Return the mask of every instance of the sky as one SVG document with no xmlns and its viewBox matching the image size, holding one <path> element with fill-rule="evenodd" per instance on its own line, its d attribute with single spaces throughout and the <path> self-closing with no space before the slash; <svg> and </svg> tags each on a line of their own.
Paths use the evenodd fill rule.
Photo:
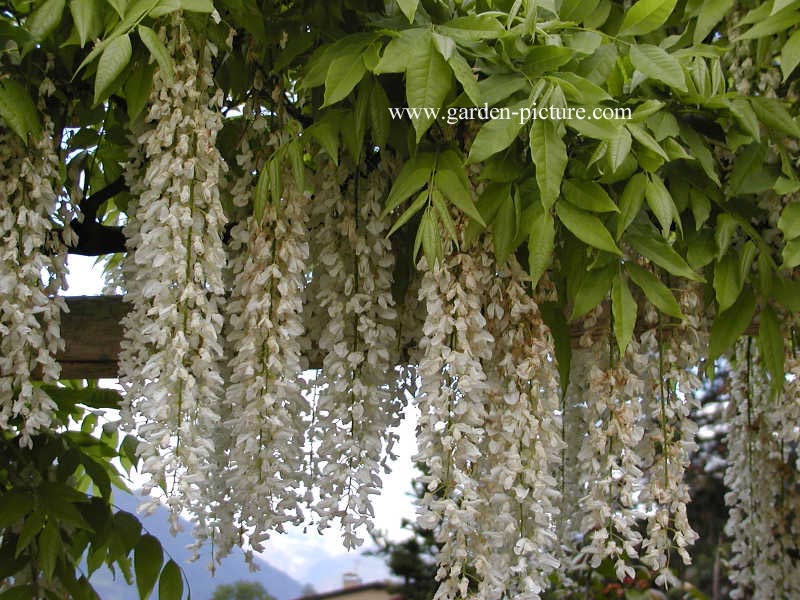
<svg viewBox="0 0 800 600">
<path fill-rule="evenodd" d="M 381 558 L 363 556 L 362 548 L 348 552 L 342 545 L 340 533 L 333 528 L 320 535 L 313 527 L 304 532 L 302 527 L 295 527 L 283 534 L 273 536 L 262 556 L 268 562 L 303 583 L 311 583 L 319 593 L 340 588 L 342 573 L 349 570 L 357 573 L 363 582 L 382 580 L 390 576 Z M 391 473 L 383 476 L 384 487 L 381 496 L 374 501 L 376 528 L 387 532 L 389 539 L 397 541 L 407 538 L 409 533 L 401 528 L 402 519 L 414 520 L 411 482 L 415 475 L 412 458 L 416 451 L 414 431 L 416 421 L 415 408 L 407 407 L 405 420 L 399 429 L 400 439 L 394 448 L 398 458 L 391 465 Z M 97 295 L 101 293 L 102 285 L 101 269 L 94 266 L 95 258 L 76 255 L 70 255 L 68 260 L 69 272 L 67 295 Z M 113 385 L 113 380 L 101 381 L 101 385 Z"/>
</svg>

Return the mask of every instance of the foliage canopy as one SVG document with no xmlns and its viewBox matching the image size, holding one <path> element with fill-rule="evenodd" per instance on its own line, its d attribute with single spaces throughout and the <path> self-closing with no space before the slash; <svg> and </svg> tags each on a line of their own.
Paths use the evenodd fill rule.
<svg viewBox="0 0 800 600">
<path fill-rule="evenodd" d="M 222 555 L 236 544 L 258 549 L 274 530 L 309 519 L 320 528 L 339 521 L 348 547 L 360 543 L 405 404 L 411 396 L 420 413 L 418 459 L 426 465 L 420 523 L 437 531 L 440 597 L 537 598 L 554 577 L 568 587 L 577 572 L 611 561 L 620 580 L 631 576 L 631 560 L 642 560 L 668 586 L 675 554 L 686 560 L 695 535 L 686 518 L 687 489 L 683 479 L 698 433 L 690 411 L 700 372 L 721 359 L 732 363 L 727 475 L 733 580 L 739 598 L 798 594 L 797 427 L 800 230 L 797 95 L 800 1 L 681 0 L 395 0 L 282 1 L 260 0 L 7 0 L 0 8 L 0 326 L 0 422 L 6 443 L 34 450 L 53 434 L 67 456 L 71 437 L 58 417 L 59 290 L 68 251 L 108 255 L 109 282 L 125 290 L 130 306 L 120 358 L 123 422 L 137 429 L 140 466 L 176 513 L 186 509 Z M 628 109 L 628 119 L 533 118 L 532 108 Z M 42 524 L 25 538 L 42 552 L 77 526 Z M 23 513 L 3 514 L 3 552 L 19 537 Z M 462 119 L 463 108 L 504 108 L 516 118 Z M 5 475 L 0 506 L 16 506 L 22 484 Z M 70 564 L 49 558 L 41 566 L 45 580 Z M 42 473 L 60 462 L 29 457 Z M 157 569 L 136 574 L 152 586 Z M 74 469 L 56 470 L 73 484 Z"/>
</svg>

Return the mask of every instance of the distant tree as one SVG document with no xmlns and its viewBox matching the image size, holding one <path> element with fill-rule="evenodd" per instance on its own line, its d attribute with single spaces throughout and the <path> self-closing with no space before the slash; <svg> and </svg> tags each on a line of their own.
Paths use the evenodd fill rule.
<svg viewBox="0 0 800 600">
<path fill-rule="evenodd" d="M 211 600 L 276 600 L 265 589 L 262 584 L 256 582 L 238 581 L 232 584 L 225 584 L 219 585 L 215 590 Z"/>
<path fill-rule="evenodd" d="M 318 592 L 317 591 L 312 584 L 308 583 L 307 583 L 302 587 L 301 592 L 302 597 L 314 595 Z"/>
</svg>

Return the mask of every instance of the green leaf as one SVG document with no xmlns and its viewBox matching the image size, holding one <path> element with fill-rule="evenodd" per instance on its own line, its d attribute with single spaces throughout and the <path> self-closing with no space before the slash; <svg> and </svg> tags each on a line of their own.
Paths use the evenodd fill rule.
<svg viewBox="0 0 800 600">
<path fill-rule="evenodd" d="M 459 40 L 466 41 L 477 41 L 487 39 L 494 39 L 499 37 L 505 33 L 505 29 L 497 19 L 488 15 L 471 15 L 457 18 L 436 27 L 440 32 Z"/>
<path fill-rule="evenodd" d="M 774 98 L 760 97 L 754 96 L 750 98 L 751 105 L 759 120 L 771 129 L 787 134 L 796 138 L 800 138 L 800 128 L 789 113 L 784 102 Z"/>
<path fill-rule="evenodd" d="M 414 21 L 415 14 L 418 6 L 419 0 L 397 0 L 397 4 L 410 23 Z"/>
<path fill-rule="evenodd" d="M 405 200 L 425 185 L 430 179 L 434 164 L 434 155 L 427 153 L 421 153 L 406 162 L 400 172 L 397 176 L 391 189 L 382 215 L 385 216 Z"/>
<path fill-rule="evenodd" d="M 781 332 L 780 323 L 774 311 L 770 306 L 766 306 L 759 315 L 759 322 L 758 342 L 761 359 L 772 379 L 773 386 L 780 389 L 785 381 L 785 373 L 784 362 L 785 358 L 784 337 Z"/>
<path fill-rule="evenodd" d="M 800 312 L 800 281 L 791 279 L 781 276 L 776 276 L 773 285 L 774 296 L 777 301 L 789 311 Z"/>
<path fill-rule="evenodd" d="M 0 593 L 0 600 L 31 600 L 34 596 L 34 589 L 32 585 L 27 584 L 25 585 L 18 585 L 11 587 Z"/>
<path fill-rule="evenodd" d="M 795 238 L 800 237 L 800 201 L 796 201 L 790 203 L 785 206 L 778 220 L 778 227 L 782 232 L 786 240 L 790 240 Z"/>
<path fill-rule="evenodd" d="M 213 0 L 180 0 L 180 9 L 190 12 L 207 13 L 212 13 L 215 9 Z"/>
<path fill-rule="evenodd" d="M 645 197 L 648 205 L 657 219 L 662 229 L 662 234 L 664 238 L 668 237 L 674 216 L 678 213 L 672 197 L 661 179 L 658 175 L 653 174 L 649 176 L 645 185 Z"/>
<path fill-rule="evenodd" d="M 696 45 L 701 44 L 719 22 L 730 10 L 734 3 L 734 0 L 710 0 L 701 4 L 698 13 L 697 20 L 693 36 L 693 43 Z"/>
<path fill-rule="evenodd" d="M 625 262 L 625 268 L 630 278 L 644 293 L 647 299 L 659 310 L 664 314 L 670 316 L 680 319 L 685 318 L 678 303 L 675 299 L 671 291 L 653 274 L 648 270 L 641 267 L 631 262 Z"/>
<path fill-rule="evenodd" d="M 701 167 L 711 181 L 720 186 L 720 181 L 716 171 L 716 161 L 700 135 L 690 126 L 679 123 L 681 133 L 681 137 L 689 147 L 691 153 L 699 163 Z"/>
<path fill-rule="evenodd" d="M 711 211 L 711 204 L 709 198 L 701 191 L 691 187 L 689 194 L 690 205 L 694 219 L 696 230 L 699 230 L 708 219 Z"/>
<path fill-rule="evenodd" d="M 180 569 L 174 560 L 170 559 L 164 566 L 159 579 L 159 600 L 181 600 L 183 593 L 183 582 Z"/>
<path fill-rule="evenodd" d="M 618 170 L 630 153 L 632 144 L 632 137 L 628 130 L 620 127 L 616 135 L 608 141 L 608 151 L 607 155 L 610 161 L 611 167 L 614 172 Z"/>
<path fill-rule="evenodd" d="M 444 227 L 447 234 L 458 248 L 458 235 L 455 224 L 448 208 L 441 193 L 438 189 L 434 188 L 430 192 L 431 203 L 439 216 L 439 220 Z"/>
<path fill-rule="evenodd" d="M 694 281 L 703 281 L 703 278 L 693 271 L 681 256 L 666 242 L 656 236 L 629 230 L 625 238 L 637 252 L 646 258 L 674 275 Z"/>
<path fill-rule="evenodd" d="M 550 265 L 552 261 L 555 237 L 554 221 L 551 213 L 542 209 L 530 223 L 528 242 L 528 250 L 529 262 L 528 266 L 533 288 L 535 288 L 544 273 Z"/>
<path fill-rule="evenodd" d="M 463 181 L 457 172 L 450 169 L 443 169 L 441 164 L 434 177 L 434 184 L 447 198 L 450 202 L 474 221 L 485 227 L 486 225 L 480 213 L 475 206 L 470 189 L 464 185 Z"/>
<path fill-rule="evenodd" d="M 603 188 L 597 182 L 574 179 L 566 179 L 562 185 L 562 191 L 566 200 L 577 207 L 590 212 L 620 212 L 618 207 Z"/>
<path fill-rule="evenodd" d="M 614 267 L 607 267 L 600 269 L 590 270 L 583 274 L 574 295 L 572 309 L 569 320 L 573 321 L 585 315 L 599 303 L 604 300 L 609 290 L 612 286 L 614 277 L 616 270 Z"/>
<path fill-rule="evenodd" d="M 562 392 L 562 396 L 565 395 L 569 384 L 569 379 L 571 364 L 571 355 L 572 351 L 570 329 L 563 314 L 563 310 L 560 304 L 555 302 L 545 302 L 540 305 L 542 318 L 549 329 L 553 337 L 556 360 L 559 373 L 560 385 Z"/>
<path fill-rule="evenodd" d="M 429 266 L 431 267 L 442 260 L 443 256 L 443 249 L 441 236 L 437 224 L 437 220 L 432 211 L 432 207 L 429 206 L 423 214 L 415 242 L 414 256 L 416 261 L 420 246 L 421 246 Z"/>
<path fill-rule="evenodd" d="M 735 42 L 768 36 L 785 31 L 800 22 L 800 13 L 790 6 L 758 22 L 742 34 L 736 37 L 731 41 Z"/>
<path fill-rule="evenodd" d="M 782 48 L 780 62 L 784 83 L 800 63 L 800 30 L 796 30 L 784 44 Z"/>
<path fill-rule="evenodd" d="M 660 47 L 649 44 L 639 44 L 631 47 L 630 52 L 630 59 L 634 67 L 647 77 L 662 82 L 679 91 L 688 92 L 683 70 L 678 60 Z"/>
<path fill-rule="evenodd" d="M 493 155 L 509 147 L 517 137 L 523 125 L 520 119 L 513 118 L 509 119 L 491 119 L 482 125 L 475 138 L 470 149 L 468 163 L 476 163 L 481 162 Z M 521 108 L 528 105 L 526 101 L 510 106 L 512 115 Z"/>
<path fill-rule="evenodd" d="M 626 126 L 629 131 L 637 142 L 647 149 L 662 157 L 665 160 L 669 160 L 669 156 L 653 137 L 642 126 L 637 123 L 629 122 Z"/>
<path fill-rule="evenodd" d="M 111 85 L 122 72 L 128 64 L 132 55 L 132 48 L 130 39 L 128 33 L 116 38 L 108 44 L 102 53 L 98 62 L 94 91 L 94 103 L 96 104 L 103 99 Z"/>
<path fill-rule="evenodd" d="M 645 188 L 647 181 L 646 177 L 642 172 L 637 172 L 628 181 L 624 189 L 619 203 L 620 213 L 617 220 L 616 239 L 619 240 L 622 235 L 639 214 L 644 200 Z"/>
<path fill-rule="evenodd" d="M 595 84 L 587 79 L 569 71 L 565 71 L 554 74 L 550 76 L 554 81 L 560 85 L 563 83 L 569 84 L 562 88 L 565 94 L 568 98 L 567 88 L 569 88 L 574 97 L 570 99 L 582 104 L 590 105 L 605 101 L 610 101 L 614 99 L 601 87 Z"/>
<path fill-rule="evenodd" d="M 133 69 L 123 88 L 127 106 L 127 112 L 129 119 L 133 121 L 143 110 L 149 99 L 153 83 L 153 76 L 156 67 L 155 63 L 138 68 Z"/>
<path fill-rule="evenodd" d="M 330 105 L 338 102 L 345 98 L 355 87 L 361 80 L 366 72 L 366 68 L 361 57 L 360 53 L 353 55 L 347 55 L 339 57 L 332 61 L 325 78 L 325 90 L 323 108 Z"/>
<path fill-rule="evenodd" d="M 473 104 L 477 106 L 481 103 L 481 95 L 475 75 L 467 62 L 459 52 L 455 51 L 447 61 L 455 77 L 462 87 L 464 92 Z"/>
<path fill-rule="evenodd" d="M 75 389 L 53 385 L 42 385 L 41 387 L 60 407 L 73 407 L 77 404 L 82 404 L 91 408 L 103 408 L 120 409 L 122 402 L 122 396 L 118 391 L 106 388 L 96 387 Z"/>
<path fill-rule="evenodd" d="M 172 58 L 156 33 L 150 28 L 140 24 L 138 27 L 138 33 L 142 41 L 148 49 L 150 53 L 156 60 L 167 82 L 171 84 L 174 77 L 174 67 Z"/>
<path fill-rule="evenodd" d="M 800 265 L 800 239 L 795 239 L 786 243 L 783 249 L 782 254 L 783 262 L 781 266 L 785 269 L 792 269 Z"/>
<path fill-rule="evenodd" d="M 37 139 L 41 133 L 41 125 L 38 112 L 33 101 L 25 88 L 14 80 L 8 79 L 0 79 L 0 116 L 9 128 L 13 131 L 27 144 L 29 134 Z"/>
<path fill-rule="evenodd" d="M 391 128 L 391 121 L 389 113 L 389 101 L 383 86 L 380 82 L 376 81 L 373 86 L 371 91 L 369 107 L 369 117 L 373 143 L 380 148 L 384 147 L 388 140 Z"/>
<path fill-rule="evenodd" d="M 392 235 L 395 231 L 401 227 L 413 217 L 426 203 L 429 197 L 429 191 L 425 188 L 412 203 L 401 215 L 393 225 L 387 234 L 387 237 Z"/>
<path fill-rule="evenodd" d="M 667 20 L 673 11 L 677 3 L 677 0 L 638 0 L 626 13 L 620 28 L 619 35 L 641 35 L 652 32 L 662 26 Z"/>
<path fill-rule="evenodd" d="M 343 111 L 339 110 L 329 110 L 325 114 L 306 130 L 307 134 L 314 138 L 334 162 L 337 166 L 339 162 L 339 136 L 342 118 L 343 118 Z"/>
<path fill-rule="evenodd" d="M 509 195 L 499 207 L 492 225 L 493 240 L 495 255 L 498 265 L 504 265 L 512 251 L 515 249 L 515 241 L 517 234 L 517 229 L 518 225 L 516 215 L 516 210 L 513 198 Z"/>
<path fill-rule="evenodd" d="M 716 258 L 721 259 L 728 249 L 735 233 L 738 228 L 739 224 L 737 220 L 733 215 L 726 213 L 720 213 L 717 218 L 714 230 L 714 234 L 717 250 Z"/>
<path fill-rule="evenodd" d="M 548 210 L 554 205 L 559 195 L 562 181 L 568 158 L 565 145 L 557 130 L 557 125 L 551 120 L 537 120 L 533 121 L 530 132 L 530 145 L 532 160 L 536 167 L 536 180 L 538 185 L 543 206 Z"/>
<path fill-rule="evenodd" d="M 559 201 L 556 205 L 556 211 L 562 224 L 579 239 L 589 245 L 614 254 L 621 255 L 621 251 L 617 246 L 613 238 L 600 219 L 591 214 L 574 207 L 567 202 Z"/>
<path fill-rule="evenodd" d="M 114 9 L 122 19 L 125 15 L 126 9 L 128 4 L 128 0 L 106 0 Z"/>
<path fill-rule="evenodd" d="M 17 557 L 25 550 L 41 531 L 44 526 L 44 514 L 35 509 L 25 520 L 18 539 L 15 551 L 15 557 Z"/>
<path fill-rule="evenodd" d="M 62 541 L 60 533 L 57 526 L 52 519 L 49 518 L 38 538 L 39 566 L 45 579 L 49 581 L 52 577 L 56 567 L 59 553 L 62 548 Z"/>
<path fill-rule="evenodd" d="M 437 109 L 441 107 L 451 86 L 451 75 L 449 67 L 434 45 L 430 36 L 407 57 L 406 80 L 406 95 L 408 108 L 430 108 Z M 416 133 L 416 141 L 418 142 L 436 118 L 431 114 L 426 114 L 423 110 L 422 114 L 410 116 Z"/>
<path fill-rule="evenodd" d="M 262 223 L 264 212 L 269 201 L 270 181 L 268 166 L 265 164 L 260 171 L 254 193 L 253 204 L 253 214 L 257 222 Z"/>
<path fill-rule="evenodd" d="M 709 343 L 709 360 L 713 361 L 729 349 L 751 324 L 756 304 L 755 296 L 750 289 L 745 289 L 735 304 L 726 311 L 719 313 L 712 324 Z"/>
<path fill-rule="evenodd" d="M 555 70 L 564 65 L 572 59 L 574 52 L 571 48 L 560 46 L 534 46 L 529 49 L 525 57 L 522 67 L 525 74 L 529 77 L 537 76 L 543 73 Z"/>
<path fill-rule="evenodd" d="M 89 40 L 96 36 L 102 26 L 99 20 L 100 11 L 96 4 L 96 0 L 70 0 L 69 6 L 73 21 L 80 40 L 80 45 L 83 48 Z"/>
<path fill-rule="evenodd" d="M 65 0 L 48 0 L 36 9 L 26 20 L 26 27 L 35 40 L 41 41 L 57 27 L 61 21 L 65 6 Z"/>
<path fill-rule="evenodd" d="M 718 261 L 715 267 L 713 286 L 714 288 L 720 311 L 724 311 L 733 305 L 740 293 L 743 287 L 743 282 L 740 276 L 739 267 L 739 257 L 737 252 L 728 252 Z"/>
<path fill-rule="evenodd" d="M 623 356 L 627 347 L 633 336 L 637 315 L 637 305 L 631 293 L 627 282 L 620 271 L 613 281 L 611 297 L 612 299 L 612 312 L 614 323 L 614 333 L 618 344 L 620 355 Z"/>
<path fill-rule="evenodd" d="M 0 530 L 9 528 L 33 509 L 30 499 L 27 495 L 21 492 L 12 491 L 0 495 Z"/>
<path fill-rule="evenodd" d="M 135 547 L 134 552 L 134 568 L 140 600 L 144 600 L 148 598 L 158 578 L 161 569 L 163 553 L 162 548 L 158 540 L 151 535 L 147 534 L 141 537 Z"/>
<path fill-rule="evenodd" d="M 415 28 L 402 31 L 387 44 L 378 63 L 373 70 L 374 74 L 393 73 L 401 73 L 406 71 L 409 56 L 414 53 L 419 45 L 427 43 L 430 38 L 430 33 L 427 29 Z"/>
</svg>

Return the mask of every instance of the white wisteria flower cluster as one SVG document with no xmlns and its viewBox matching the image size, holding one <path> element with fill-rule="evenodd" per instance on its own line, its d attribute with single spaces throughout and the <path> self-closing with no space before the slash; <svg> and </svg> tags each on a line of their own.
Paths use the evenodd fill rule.
<svg viewBox="0 0 800 600">
<path fill-rule="evenodd" d="M 797 421 L 791 418 L 797 414 L 797 362 L 795 357 L 789 358 L 789 377 L 783 386 L 773 387 L 759 366 L 760 358 L 756 345 L 749 340 L 742 340 L 737 345 L 732 361 L 729 407 L 731 418 L 727 436 L 728 462 L 725 474 L 725 483 L 728 489 L 724 499 L 730 511 L 724 532 L 732 539 L 730 564 L 733 568 L 730 577 L 734 587 L 730 597 L 763 600 L 770 598 L 793 598 L 800 596 L 800 577 L 795 558 L 800 552 L 800 523 L 798 517 L 800 502 L 795 465 L 796 457 Z"/>
<path fill-rule="evenodd" d="M 164 481 L 175 521 L 180 510 L 192 511 L 204 530 L 207 514 L 202 504 L 208 481 L 203 469 L 215 449 L 211 441 L 223 395 L 220 365 L 223 355 L 221 332 L 223 321 L 219 306 L 224 303 L 223 269 L 226 259 L 222 238 L 226 220 L 219 197 L 220 173 L 223 163 L 214 143 L 223 123 L 219 109 L 221 92 L 214 90 L 211 69 L 212 45 L 203 44 L 198 57 L 186 29 L 178 22 L 172 35 L 166 36 L 176 66 L 173 83 L 157 70 L 145 130 L 138 136 L 142 157 L 128 166 L 127 180 L 135 198 L 129 208 L 129 221 L 124 225 L 129 247 L 125 265 L 125 281 L 131 308 L 123 323 L 125 331 L 120 357 L 120 377 L 127 394 L 123 415 L 141 436 L 142 472 L 151 477 L 150 487 Z"/>
<path fill-rule="evenodd" d="M 303 522 L 303 489 L 308 483 L 305 479 L 305 433 L 309 404 L 303 393 L 305 385 L 301 377 L 305 362 L 301 341 L 304 335 L 303 304 L 309 253 L 306 225 L 310 206 L 308 197 L 297 190 L 287 189 L 280 205 L 268 205 L 260 221 L 252 216 L 232 230 L 232 274 L 234 285 L 227 309 L 229 322 L 227 340 L 229 347 L 235 349 L 229 364 L 229 378 L 225 399 L 226 418 L 224 426 L 230 436 L 229 471 L 226 481 L 230 488 L 230 502 L 239 512 L 240 525 L 253 532 L 248 543 L 258 550 L 271 531 L 283 532 L 283 524 Z"/>
<path fill-rule="evenodd" d="M 388 222 L 381 214 L 392 162 L 384 158 L 365 178 L 358 170 L 350 177 L 351 170 L 327 162 L 314 176 L 315 199 L 312 214 L 315 221 L 311 244 L 315 268 L 309 325 L 321 356 L 321 368 L 314 379 L 315 395 L 309 443 L 313 454 L 311 473 L 318 496 L 311 501 L 321 529 L 335 520 L 341 523 L 345 547 L 361 545 L 360 530 L 371 530 L 373 513 L 372 499 L 382 488 L 381 477 L 398 436 L 394 428 L 400 423 L 404 400 L 392 382 L 397 362 L 397 315 L 391 290 L 394 256 L 387 238 Z"/>
<path fill-rule="evenodd" d="M 58 204 L 58 170 L 59 160 L 50 131 L 46 126 L 44 135 L 27 146 L 11 130 L 0 130 L 0 197 L 4 206 L 0 209 L 0 428 L 7 429 L 13 422 L 19 425 L 21 443 L 30 444 L 30 436 L 50 426 L 55 403 L 42 389 L 32 383 L 34 377 L 48 383 L 57 381 L 61 370 L 54 356 L 63 345 L 60 335 L 60 312 L 66 308 L 63 299 L 55 295 L 66 283 L 66 248 L 63 240 L 53 237 L 54 224 L 50 219 Z"/>
<path fill-rule="evenodd" d="M 495 276 L 492 256 L 484 248 L 474 253 L 459 252 L 429 268 L 423 259 L 424 274 L 419 294 L 427 310 L 420 347 L 420 392 L 416 400 L 420 413 L 417 459 L 426 465 L 426 492 L 420 503 L 419 524 L 433 529 L 440 545 L 438 579 L 442 582 L 435 597 L 442 599 L 461 597 L 498 598 L 508 594 L 515 598 L 535 599 L 548 587 L 547 576 L 561 565 L 555 555 L 559 495 L 558 476 L 562 446 L 560 417 L 558 413 L 558 381 L 551 342 L 536 305 L 525 289 L 523 271 L 513 262 L 508 272 Z M 477 579 L 474 591 L 470 579 Z"/>
</svg>

